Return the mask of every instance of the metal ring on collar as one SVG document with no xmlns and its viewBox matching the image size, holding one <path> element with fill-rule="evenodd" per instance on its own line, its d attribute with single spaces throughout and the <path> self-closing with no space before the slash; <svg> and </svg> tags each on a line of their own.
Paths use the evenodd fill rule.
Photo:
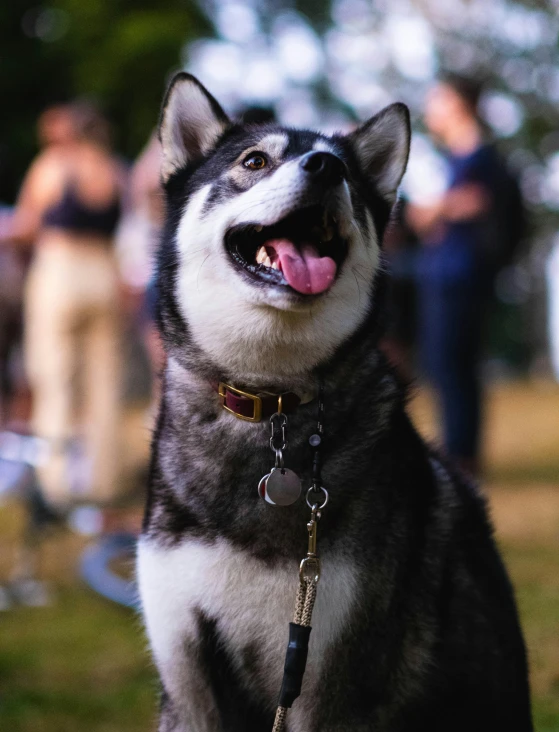
<svg viewBox="0 0 559 732">
<path fill-rule="evenodd" d="M 329 500 L 329 495 L 327 490 L 322 486 L 320 488 L 324 495 L 324 500 L 322 504 L 318 506 L 318 510 L 323 509 L 327 504 Z M 306 502 L 308 506 L 312 509 L 316 504 L 315 502 L 311 503 L 309 499 L 311 493 L 317 493 L 312 486 L 308 490 L 306 496 Z"/>
</svg>

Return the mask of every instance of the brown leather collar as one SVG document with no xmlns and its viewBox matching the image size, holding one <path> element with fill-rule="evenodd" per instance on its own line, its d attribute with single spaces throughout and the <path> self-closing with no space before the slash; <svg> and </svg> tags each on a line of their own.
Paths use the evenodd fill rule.
<svg viewBox="0 0 559 732">
<path fill-rule="evenodd" d="M 223 408 L 233 414 L 240 419 L 253 422 L 259 422 L 277 412 L 290 413 L 296 410 L 302 399 L 294 392 L 285 392 L 281 394 L 275 394 L 267 392 L 261 392 L 253 394 L 221 382 L 213 385 L 218 393 Z"/>
</svg>

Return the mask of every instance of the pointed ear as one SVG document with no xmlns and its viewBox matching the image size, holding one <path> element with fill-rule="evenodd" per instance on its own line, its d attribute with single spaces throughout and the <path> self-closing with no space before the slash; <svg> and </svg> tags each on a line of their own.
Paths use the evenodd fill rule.
<svg viewBox="0 0 559 732">
<path fill-rule="evenodd" d="M 221 135 L 231 122 L 218 103 L 196 78 L 182 71 L 176 75 L 171 82 L 164 100 L 160 119 L 159 134 L 163 152 L 162 169 L 162 176 L 164 183 L 175 172 L 207 154 L 214 146 Z"/>
<path fill-rule="evenodd" d="M 408 107 L 401 103 L 395 103 L 385 108 L 348 136 L 363 171 L 382 196 L 391 204 L 395 201 L 397 190 L 406 168 L 409 153 L 410 141 L 410 120 Z"/>
</svg>

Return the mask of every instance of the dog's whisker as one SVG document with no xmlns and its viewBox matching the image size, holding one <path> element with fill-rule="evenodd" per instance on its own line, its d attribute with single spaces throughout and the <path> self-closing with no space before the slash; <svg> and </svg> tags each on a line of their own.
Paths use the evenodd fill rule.
<svg viewBox="0 0 559 732">
<path fill-rule="evenodd" d="M 201 271 L 207 261 L 211 255 L 211 253 L 209 253 L 204 259 L 201 264 L 198 271 L 197 278 L 197 287 L 199 290 L 199 279 Z"/>
</svg>

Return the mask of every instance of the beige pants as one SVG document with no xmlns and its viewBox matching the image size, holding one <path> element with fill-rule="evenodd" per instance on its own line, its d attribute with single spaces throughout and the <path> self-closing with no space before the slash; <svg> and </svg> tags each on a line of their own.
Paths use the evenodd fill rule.
<svg viewBox="0 0 559 732">
<path fill-rule="evenodd" d="M 26 284 L 25 313 L 26 365 L 33 393 L 33 428 L 36 434 L 47 438 L 51 447 L 50 455 L 39 471 L 39 479 L 48 498 L 57 503 L 64 503 L 75 497 L 104 501 L 112 499 L 118 491 L 118 476 L 120 395 L 119 320 L 116 270 L 111 250 L 99 243 L 71 242 L 64 237 L 52 237 L 40 244 Z M 68 440 L 77 436 L 83 438 L 85 460 L 77 461 L 68 448 Z M 78 473 L 82 478 L 82 488 L 76 478 Z M 76 471 L 76 463 L 82 468 Z"/>
</svg>

